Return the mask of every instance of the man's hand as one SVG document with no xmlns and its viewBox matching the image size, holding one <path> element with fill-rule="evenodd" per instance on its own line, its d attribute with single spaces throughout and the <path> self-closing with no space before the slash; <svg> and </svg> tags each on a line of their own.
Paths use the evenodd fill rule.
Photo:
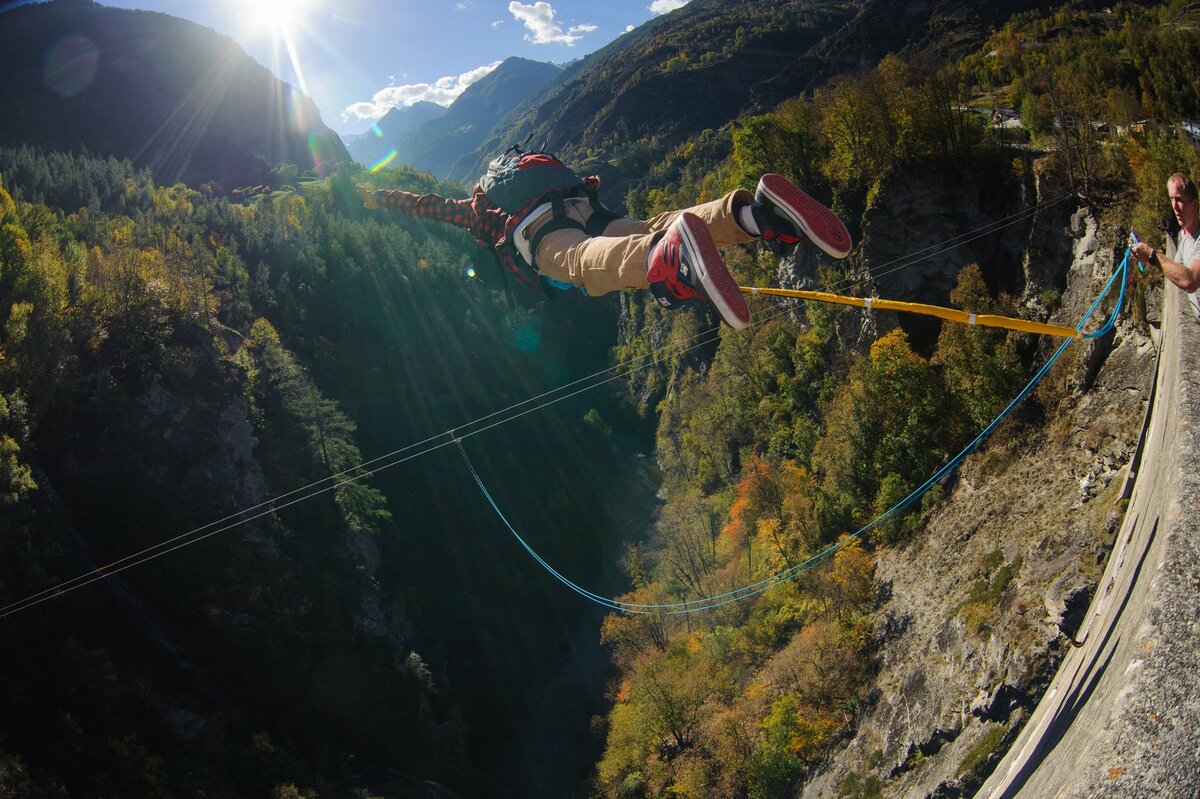
<svg viewBox="0 0 1200 799">
<path fill-rule="evenodd" d="M 379 207 L 374 195 L 374 190 L 363 184 L 358 184 L 357 190 L 361 199 L 362 197 L 364 208 L 373 210 Z"/>
<path fill-rule="evenodd" d="M 1156 265 L 1156 253 L 1155 249 L 1145 242 L 1139 241 L 1136 234 L 1131 234 L 1130 239 L 1131 246 L 1130 253 L 1138 264 L 1139 271 L 1144 271 L 1145 265 Z"/>
</svg>

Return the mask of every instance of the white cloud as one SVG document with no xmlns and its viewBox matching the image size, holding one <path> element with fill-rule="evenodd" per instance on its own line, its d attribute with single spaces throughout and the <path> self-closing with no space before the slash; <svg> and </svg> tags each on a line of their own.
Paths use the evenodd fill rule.
<svg viewBox="0 0 1200 799">
<path fill-rule="evenodd" d="M 496 20 L 490 23 L 490 27 L 495 30 L 502 26 L 504 22 L 503 20 Z"/>
<path fill-rule="evenodd" d="M 524 38 L 534 44 L 550 44 L 555 43 L 573 46 L 583 35 L 597 30 L 597 25 L 587 24 L 572 26 L 564 32 L 560 24 L 555 21 L 555 10 L 549 3 L 542 0 L 528 5 L 513 0 L 508 7 L 513 16 L 524 25 L 528 32 Z"/>
<path fill-rule="evenodd" d="M 633 31 L 635 28 L 635 26 L 631 24 L 626 26 L 625 31 L 627 33 Z"/>
<path fill-rule="evenodd" d="M 654 0 L 647 9 L 656 15 L 661 15 L 679 9 L 687 4 L 690 0 Z"/>
<path fill-rule="evenodd" d="M 431 83 L 422 83 L 391 85 L 375 93 L 371 100 L 354 103 L 342 111 L 343 123 L 353 120 L 378 120 L 393 108 L 412 105 L 420 101 L 427 101 L 446 106 L 450 105 L 465 89 L 494 70 L 502 62 L 498 61 L 455 76 L 445 76 Z"/>
<path fill-rule="evenodd" d="M 455 9 L 459 11 L 467 11 L 472 4 L 471 0 L 463 0 L 456 3 Z"/>
</svg>

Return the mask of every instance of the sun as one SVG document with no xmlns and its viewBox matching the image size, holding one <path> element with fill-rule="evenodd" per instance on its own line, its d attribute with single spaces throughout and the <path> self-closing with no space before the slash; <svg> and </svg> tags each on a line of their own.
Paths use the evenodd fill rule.
<svg viewBox="0 0 1200 799">
<path fill-rule="evenodd" d="M 281 69 L 285 55 L 294 76 L 294 82 L 307 95 L 308 89 L 299 57 L 300 43 L 312 35 L 311 30 L 307 30 L 310 16 L 323 0 L 225 0 L 229 3 L 244 37 L 261 40 L 266 39 L 272 44 L 271 63 L 267 65 L 279 76 L 289 80 Z"/>
<path fill-rule="evenodd" d="M 314 3 L 303 0 L 240 0 L 236 4 L 238 13 L 245 27 L 257 35 L 265 35 L 277 40 L 286 38 L 299 26 L 303 23 L 306 13 Z"/>
</svg>

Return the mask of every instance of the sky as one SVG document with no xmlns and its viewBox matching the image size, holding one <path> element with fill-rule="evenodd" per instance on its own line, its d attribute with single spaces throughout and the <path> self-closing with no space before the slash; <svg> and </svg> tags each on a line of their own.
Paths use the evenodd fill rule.
<svg viewBox="0 0 1200 799">
<path fill-rule="evenodd" d="M 101 0 L 102 5 L 158 11 L 191 20 L 236 40 L 248 54 L 280 78 L 307 93 L 319 109 L 324 123 L 342 135 L 364 133 L 393 106 L 425 100 L 448 106 L 459 93 L 511 55 L 560 65 L 583 57 L 648 20 L 686 4 L 687 0 L 436 0 Z"/>
</svg>

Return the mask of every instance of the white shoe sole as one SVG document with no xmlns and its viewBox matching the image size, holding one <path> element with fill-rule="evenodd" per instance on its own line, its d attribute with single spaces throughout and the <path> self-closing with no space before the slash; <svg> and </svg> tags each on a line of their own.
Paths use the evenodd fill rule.
<svg viewBox="0 0 1200 799">
<path fill-rule="evenodd" d="M 704 292 L 725 322 L 734 329 L 742 329 L 750 323 L 749 308 L 739 287 L 724 265 L 723 260 L 704 222 L 693 214 L 684 212 L 677 222 L 684 245 L 695 256 L 691 259 Z"/>
<path fill-rule="evenodd" d="M 853 246 L 848 232 L 840 218 L 825 206 L 812 198 L 781 175 L 768 174 L 759 179 L 758 192 L 771 202 L 797 229 L 802 232 L 817 246 L 832 257 L 839 259 L 844 258 Z"/>
</svg>

